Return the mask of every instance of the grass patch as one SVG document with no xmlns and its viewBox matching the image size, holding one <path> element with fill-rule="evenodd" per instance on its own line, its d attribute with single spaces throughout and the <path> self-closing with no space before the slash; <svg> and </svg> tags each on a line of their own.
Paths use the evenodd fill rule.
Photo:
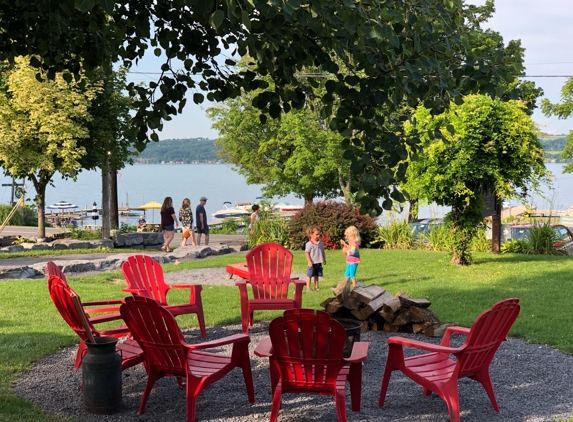
<svg viewBox="0 0 573 422">
<path fill-rule="evenodd" d="M 70 255 L 92 254 L 99 253 L 109 254 L 126 253 L 142 253 L 142 249 L 131 249 L 129 248 L 113 249 L 102 247 L 97 248 L 83 249 L 43 250 L 33 250 L 17 252 L 8 252 L 0 253 L 0 259 L 28 258 L 45 257 L 55 256 L 54 257 Z M 160 251 L 159 245 L 156 251 Z M 172 250 L 176 248 L 173 247 Z"/>
<path fill-rule="evenodd" d="M 432 302 L 431 309 L 435 311 L 443 322 L 455 322 L 468 327 L 477 316 L 497 301 L 510 297 L 519 297 L 522 310 L 510 334 L 534 343 L 545 344 L 573 355 L 573 314 L 569 311 L 573 296 L 572 282 L 570 275 L 573 271 L 573 258 L 560 256 L 494 255 L 482 253 L 474 253 L 474 265 L 463 267 L 451 266 L 448 253 L 413 250 L 361 250 L 362 261 L 357 272 L 358 282 L 383 286 L 393 294 L 403 290 L 413 297 L 426 298 Z M 0 421 L 61 421 L 65 419 L 45 415 L 33 405 L 17 398 L 12 394 L 10 386 L 20 372 L 29 368 L 35 360 L 76 343 L 78 339 L 58 314 L 49 297 L 45 280 L 12 280 L 0 282 Z M 204 285 L 202 293 L 207 326 L 240 323 L 239 295 L 237 287 Z M 69 283 L 85 301 L 126 296 L 120 290 L 126 285 L 120 271 L 89 276 L 70 277 Z M 331 296 L 329 287 L 333 287 L 343 278 L 345 266 L 344 257 L 339 251 L 327 251 L 327 262 L 324 279 L 320 284 L 321 290 L 303 294 L 303 306 L 320 310 L 321 301 Z M 244 261 L 244 255 L 236 254 L 164 265 L 165 272 L 196 268 L 211 268 Z M 303 251 L 295 251 L 293 272 L 304 273 L 307 267 Z M 168 296 L 171 303 L 184 302 L 189 292 L 174 290 Z M 197 325 L 195 315 L 176 318 L 183 328 Z M 270 320 L 282 312 L 255 312 L 255 320 Z"/>
</svg>

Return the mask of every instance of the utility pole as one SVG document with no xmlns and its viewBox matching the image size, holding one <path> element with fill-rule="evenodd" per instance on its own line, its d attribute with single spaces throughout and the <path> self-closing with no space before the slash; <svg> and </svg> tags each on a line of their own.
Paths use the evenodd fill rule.
<svg viewBox="0 0 573 422">
<path fill-rule="evenodd" d="M 11 187 L 11 200 L 10 205 L 13 207 L 15 204 L 15 197 L 18 196 L 16 191 L 16 187 L 23 187 L 25 183 L 16 183 L 15 179 L 16 178 L 12 177 L 12 183 L 8 184 L 2 184 L 2 186 Z"/>
</svg>

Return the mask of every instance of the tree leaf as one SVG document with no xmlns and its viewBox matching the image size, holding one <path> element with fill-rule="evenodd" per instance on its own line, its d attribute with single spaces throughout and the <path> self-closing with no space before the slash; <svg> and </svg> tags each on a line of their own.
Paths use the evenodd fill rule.
<svg viewBox="0 0 573 422">
<path fill-rule="evenodd" d="M 210 23 L 213 28 L 217 30 L 220 28 L 225 18 L 225 13 L 221 10 L 217 10 L 211 15 L 210 19 Z"/>
<path fill-rule="evenodd" d="M 95 6 L 96 2 L 95 0 L 75 0 L 75 2 L 74 6 L 82 12 L 87 12 L 89 11 Z"/>
</svg>

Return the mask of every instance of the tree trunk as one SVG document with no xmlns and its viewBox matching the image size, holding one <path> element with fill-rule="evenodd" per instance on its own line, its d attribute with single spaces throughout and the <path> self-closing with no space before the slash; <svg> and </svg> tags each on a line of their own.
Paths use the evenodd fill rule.
<svg viewBox="0 0 573 422">
<path fill-rule="evenodd" d="M 115 168 L 111 166 L 109 175 L 110 177 L 110 224 L 112 229 L 119 229 L 119 219 L 118 200 L 117 177 L 117 172 Z"/>
<path fill-rule="evenodd" d="M 416 199 L 410 199 L 409 202 L 410 205 L 408 215 L 408 223 L 411 223 L 418 218 L 419 208 L 419 201 Z"/>
<path fill-rule="evenodd" d="M 305 193 L 304 196 L 305 205 L 312 203 L 314 199 L 314 194 L 310 193 Z"/>
<path fill-rule="evenodd" d="M 28 178 L 32 183 L 36 192 L 36 199 L 37 209 L 38 223 L 37 238 L 45 238 L 46 234 L 45 219 L 45 192 L 46 188 L 52 177 L 53 173 L 52 172 L 49 176 L 40 174 L 37 176 L 34 174 L 29 175 Z"/>
<path fill-rule="evenodd" d="M 110 239 L 110 179 L 109 175 L 110 171 L 109 164 L 109 160 L 108 156 L 104 154 L 102 166 L 101 170 L 102 172 L 102 239 Z"/>
<path fill-rule="evenodd" d="M 340 187 L 343 193 L 344 199 L 346 204 L 350 205 L 352 201 L 350 193 L 351 182 L 352 180 L 352 175 L 350 171 L 348 171 L 348 175 L 344 175 L 340 169 L 340 167 L 338 171 L 339 177 L 339 181 Z"/>
</svg>

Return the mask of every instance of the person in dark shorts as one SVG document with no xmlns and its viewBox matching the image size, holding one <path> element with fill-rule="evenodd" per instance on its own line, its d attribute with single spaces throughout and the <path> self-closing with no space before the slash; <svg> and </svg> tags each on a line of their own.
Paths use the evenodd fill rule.
<svg viewBox="0 0 573 422">
<path fill-rule="evenodd" d="M 199 246 L 201 242 L 201 238 L 203 233 L 205 236 L 205 245 L 207 246 L 209 243 L 209 227 L 207 223 L 207 215 L 204 207 L 207 201 L 206 197 L 202 196 L 199 201 L 199 205 L 196 207 L 196 211 L 195 216 L 196 216 L 197 240 L 197 245 Z"/>
<path fill-rule="evenodd" d="M 169 246 L 174 237 L 175 229 L 178 225 L 178 221 L 173 206 L 173 202 L 171 197 L 166 197 L 162 205 L 161 210 L 161 225 L 164 236 L 164 244 L 161 249 L 165 252 L 171 252 L 170 246 Z"/>
<path fill-rule="evenodd" d="M 322 265 L 327 263 L 326 261 L 323 243 L 320 239 L 321 234 L 319 227 L 313 226 L 308 229 L 309 240 L 306 244 L 305 249 L 305 253 L 307 261 L 307 278 L 306 283 L 307 287 L 305 291 L 310 292 L 310 288 L 311 278 L 314 278 L 314 284 L 315 290 L 319 290 L 319 277 L 323 277 L 323 270 Z"/>
</svg>

